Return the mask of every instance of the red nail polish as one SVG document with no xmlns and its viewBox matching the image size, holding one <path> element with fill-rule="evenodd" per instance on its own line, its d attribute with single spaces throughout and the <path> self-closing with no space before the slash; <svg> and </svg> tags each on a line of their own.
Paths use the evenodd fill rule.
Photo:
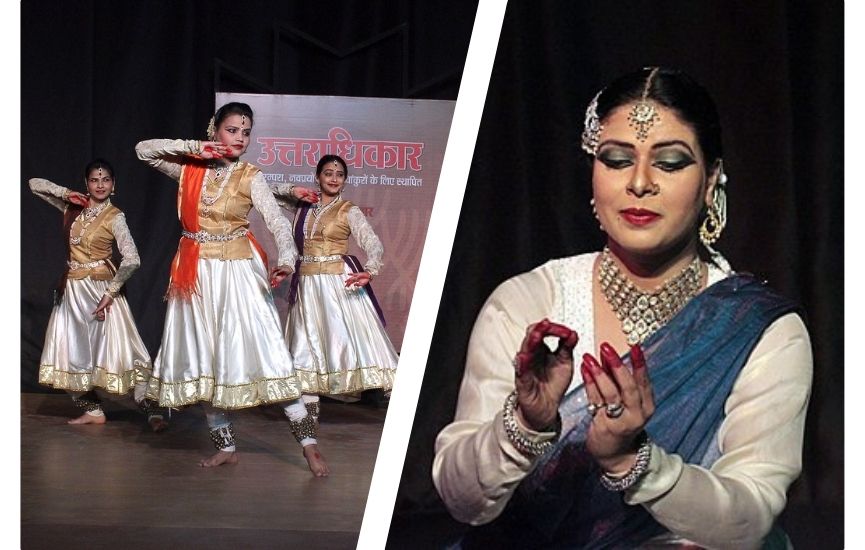
<svg viewBox="0 0 865 550">
<path fill-rule="evenodd" d="M 581 373 L 584 383 L 593 383 L 595 382 L 594 378 L 591 373 L 588 365 L 583 361 L 580 366 Z"/>
<path fill-rule="evenodd" d="M 592 355 L 586 353 L 583 357 L 584 364 L 588 366 L 590 371 L 593 373 L 600 373 L 604 372 L 602 367 Z"/>
<path fill-rule="evenodd" d="M 631 345 L 631 354 L 632 364 L 633 368 L 644 368 L 646 367 L 644 354 L 639 344 Z"/>
<path fill-rule="evenodd" d="M 614 348 L 606 342 L 601 344 L 601 352 L 607 364 L 611 365 L 616 368 L 622 367 L 622 363 L 617 353 Z"/>
</svg>

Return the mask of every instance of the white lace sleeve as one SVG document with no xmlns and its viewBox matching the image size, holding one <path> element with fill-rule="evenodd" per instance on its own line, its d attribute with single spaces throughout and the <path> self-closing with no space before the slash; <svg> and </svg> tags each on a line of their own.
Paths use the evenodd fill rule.
<svg viewBox="0 0 865 550">
<path fill-rule="evenodd" d="M 40 178 L 31 178 L 29 182 L 30 189 L 35 195 L 64 212 L 68 204 L 65 200 L 70 190 L 64 187 L 58 185 L 48 180 Z"/>
<path fill-rule="evenodd" d="M 253 205 L 262 216 L 268 228 L 274 236 L 279 253 L 278 265 L 293 267 L 297 256 L 297 249 L 293 240 L 291 226 L 288 221 L 283 215 L 261 171 L 253 179 L 251 183 L 251 194 Z"/>
<path fill-rule="evenodd" d="M 347 217 L 351 231 L 356 241 L 366 254 L 367 258 L 364 269 L 373 276 L 377 276 L 383 264 L 382 259 L 384 251 L 383 246 L 380 240 L 377 236 L 361 210 L 356 206 L 352 206 L 349 210 Z"/>
<path fill-rule="evenodd" d="M 181 157 L 191 155 L 198 155 L 201 150 L 201 142 L 197 140 L 165 139 L 154 139 L 140 142 L 136 146 L 136 153 L 139 159 L 144 161 L 154 168 L 162 172 L 175 180 L 179 180 L 182 165 Z"/>
<path fill-rule="evenodd" d="M 113 297 L 117 295 L 124 283 L 130 278 L 132 274 L 140 265 L 140 258 L 134 241 L 126 223 L 125 216 L 123 213 L 119 213 L 114 219 L 112 227 L 112 231 L 122 258 L 121 262 L 115 275 L 109 284 L 106 293 Z"/>
</svg>

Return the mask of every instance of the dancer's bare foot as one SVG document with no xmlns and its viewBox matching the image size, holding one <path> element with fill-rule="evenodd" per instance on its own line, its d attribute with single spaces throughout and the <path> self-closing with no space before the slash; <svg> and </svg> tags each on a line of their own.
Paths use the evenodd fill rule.
<svg viewBox="0 0 865 550">
<path fill-rule="evenodd" d="M 105 424 L 107 420 L 104 414 L 98 416 L 89 414 L 85 412 L 85 413 L 78 417 L 67 421 L 67 424 L 73 425 L 94 424 Z"/>
<path fill-rule="evenodd" d="M 318 449 L 317 444 L 312 444 L 303 447 L 303 453 L 308 463 L 308 465 L 312 473 L 317 477 L 325 477 L 329 475 L 329 470 L 325 461 Z"/>
<path fill-rule="evenodd" d="M 169 425 L 167 421 L 165 421 L 163 417 L 159 416 L 155 416 L 148 418 L 148 423 L 152 430 L 152 431 L 157 433 L 165 430 Z"/>
<path fill-rule="evenodd" d="M 229 452 L 220 450 L 215 453 L 215 454 L 208 458 L 200 461 L 199 464 L 202 467 L 213 467 L 225 464 L 233 465 L 238 463 L 237 453 L 234 451 Z"/>
</svg>

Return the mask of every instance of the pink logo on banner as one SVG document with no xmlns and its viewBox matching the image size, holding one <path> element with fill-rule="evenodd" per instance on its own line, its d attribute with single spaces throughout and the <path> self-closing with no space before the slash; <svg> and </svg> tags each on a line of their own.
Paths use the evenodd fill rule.
<svg viewBox="0 0 865 550">
<path fill-rule="evenodd" d="M 380 141 L 355 141 L 346 129 L 339 127 L 334 127 L 329 130 L 327 139 L 312 138 L 260 137 L 256 140 L 263 147 L 256 163 L 262 166 L 272 166 L 276 161 L 285 166 L 306 166 L 315 167 L 319 159 L 326 154 L 335 154 L 341 156 L 351 168 L 372 168 L 383 169 L 390 168 L 420 172 L 422 168 L 420 159 L 424 146 L 424 142 Z"/>
</svg>

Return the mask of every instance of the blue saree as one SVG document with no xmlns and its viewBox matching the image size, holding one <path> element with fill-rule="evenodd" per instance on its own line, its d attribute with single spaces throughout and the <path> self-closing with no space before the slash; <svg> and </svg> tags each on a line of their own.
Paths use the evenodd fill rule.
<svg viewBox="0 0 865 550">
<path fill-rule="evenodd" d="M 716 435 L 724 418 L 724 405 L 741 370 L 766 328 L 779 317 L 799 310 L 795 304 L 748 275 L 735 275 L 710 286 L 687 304 L 673 319 L 644 342 L 643 349 L 655 396 L 656 410 L 645 429 L 653 441 L 668 452 L 678 454 L 687 463 L 710 467 L 720 456 Z M 471 530 L 460 544 L 464 548 L 633 548 L 666 531 L 643 507 L 626 505 L 621 494 L 608 491 L 600 485 L 598 467 L 584 445 L 591 420 L 581 386 L 565 396 L 560 407 L 562 434 L 554 449 L 542 457 L 534 469 L 521 483 L 502 515 L 491 524 Z M 630 368 L 630 356 L 622 359 Z"/>
</svg>

